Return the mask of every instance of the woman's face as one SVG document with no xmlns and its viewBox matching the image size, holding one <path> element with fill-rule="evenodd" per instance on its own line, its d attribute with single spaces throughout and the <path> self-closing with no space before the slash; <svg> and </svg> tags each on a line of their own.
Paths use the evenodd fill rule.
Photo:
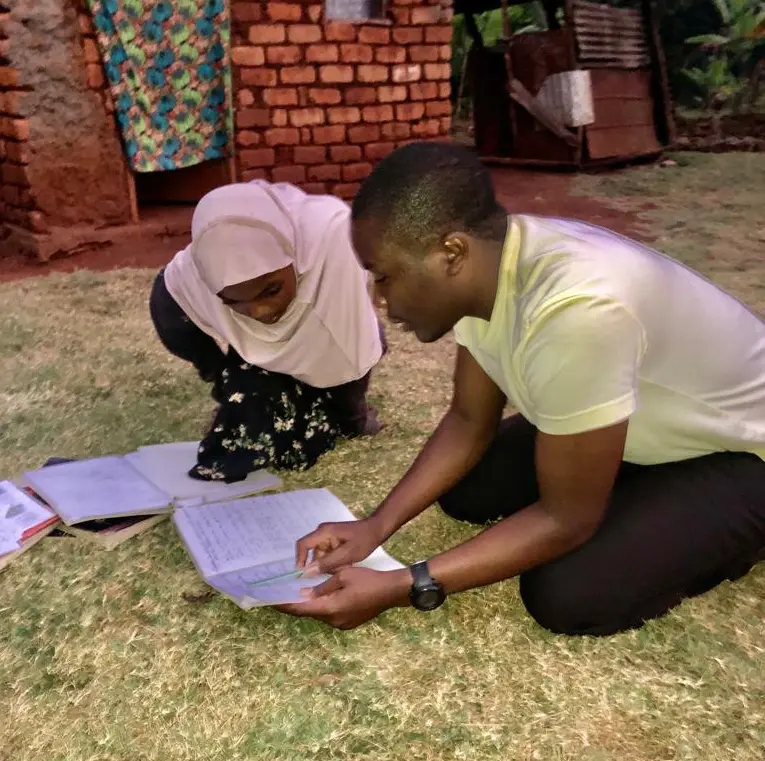
<svg viewBox="0 0 765 761">
<path fill-rule="evenodd" d="M 217 295 L 225 305 L 240 314 L 267 325 L 275 324 L 280 320 L 295 297 L 297 286 L 295 269 L 291 265 L 251 280 L 225 287 Z"/>
</svg>

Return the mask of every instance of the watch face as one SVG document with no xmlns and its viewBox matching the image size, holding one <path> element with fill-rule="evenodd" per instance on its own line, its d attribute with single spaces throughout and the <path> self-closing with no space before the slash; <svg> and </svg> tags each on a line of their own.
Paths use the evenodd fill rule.
<svg viewBox="0 0 765 761">
<path fill-rule="evenodd" d="M 431 587 L 417 590 L 414 602 L 415 606 L 421 610 L 429 611 L 439 607 L 443 602 L 446 596 L 440 587 Z"/>
</svg>

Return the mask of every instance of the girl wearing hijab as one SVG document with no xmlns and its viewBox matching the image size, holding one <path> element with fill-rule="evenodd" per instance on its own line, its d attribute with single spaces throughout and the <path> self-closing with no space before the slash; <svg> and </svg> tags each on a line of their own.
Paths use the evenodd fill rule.
<svg viewBox="0 0 765 761">
<path fill-rule="evenodd" d="M 311 467 L 321 454 L 333 448 L 338 438 L 377 433 L 381 425 L 365 400 L 371 371 L 384 353 L 384 337 L 369 295 L 367 278 L 350 243 L 350 209 L 335 197 L 310 195 L 289 184 L 258 181 L 223 186 L 207 194 L 198 204 L 192 219 L 192 240 L 156 278 L 150 298 L 151 315 L 160 340 L 171 353 L 192 363 L 202 379 L 213 384 L 212 396 L 219 404 L 212 427 L 200 444 L 197 464 L 189 474 L 200 479 L 235 481 L 262 467 L 301 470 Z"/>
</svg>

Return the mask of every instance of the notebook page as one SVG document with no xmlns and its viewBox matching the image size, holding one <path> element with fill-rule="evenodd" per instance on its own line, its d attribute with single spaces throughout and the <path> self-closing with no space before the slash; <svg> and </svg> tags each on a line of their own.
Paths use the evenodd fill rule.
<svg viewBox="0 0 765 761">
<path fill-rule="evenodd" d="M 230 499 L 278 488 L 282 485 L 281 479 L 265 470 L 260 470 L 250 474 L 242 481 L 231 484 L 227 484 L 221 481 L 203 481 L 189 477 L 188 472 L 196 463 L 198 443 L 191 441 L 145 446 L 124 457 L 143 475 L 156 486 L 173 497 L 176 502 L 188 504 L 197 501 L 205 503 Z"/>
<path fill-rule="evenodd" d="M 175 511 L 173 519 L 182 539 L 203 576 L 212 577 L 216 574 L 242 570 L 253 566 L 281 561 L 294 562 L 295 544 L 298 539 L 315 529 L 320 522 L 356 520 L 348 508 L 326 489 L 295 491 L 200 506 L 179 508 Z"/>
<path fill-rule="evenodd" d="M 36 491 L 59 515 L 67 526 L 92 519 L 164 512 L 170 510 L 170 499 L 168 495 L 149 482 L 123 458 L 118 456 L 108 456 L 54 465 L 25 473 L 24 481 Z"/>
</svg>

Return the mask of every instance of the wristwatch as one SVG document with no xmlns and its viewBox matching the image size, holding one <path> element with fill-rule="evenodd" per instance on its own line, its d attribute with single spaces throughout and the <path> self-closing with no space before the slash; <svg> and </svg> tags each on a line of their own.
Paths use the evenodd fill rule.
<svg viewBox="0 0 765 761">
<path fill-rule="evenodd" d="M 431 611 L 442 605 L 447 598 L 442 585 L 430 576 L 427 561 L 419 561 L 410 566 L 413 582 L 409 594 L 410 601 L 415 608 L 422 611 Z"/>
</svg>

